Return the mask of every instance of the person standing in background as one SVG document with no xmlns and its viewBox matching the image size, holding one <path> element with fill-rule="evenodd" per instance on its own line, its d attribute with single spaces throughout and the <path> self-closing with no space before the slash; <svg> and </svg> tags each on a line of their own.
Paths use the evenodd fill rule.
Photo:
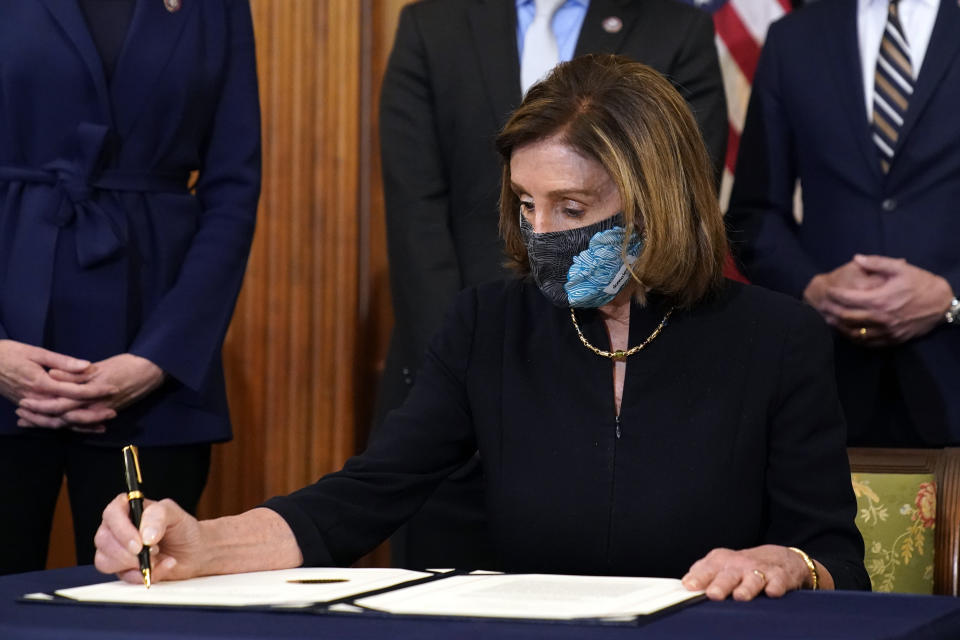
<svg viewBox="0 0 960 640">
<path fill-rule="evenodd" d="M 93 562 L 95 533 L 102 509 L 122 485 L 120 446 L 139 444 L 148 494 L 177 496 L 193 512 L 207 479 L 211 443 L 231 438 L 220 351 L 243 277 L 253 233 L 260 183 L 259 107 L 251 16 L 247 0 L 31 0 L 0 3 L 0 487 L 0 510 L 20 523 L 0 532 L 0 574 L 44 568 L 54 505 L 65 474 L 68 481 L 78 563 Z M 200 177 L 188 190 L 191 171 Z"/>
<path fill-rule="evenodd" d="M 727 220 L 733 247 L 751 281 L 807 300 L 834 329 L 838 385 L 848 424 L 848 444 L 863 446 L 940 446 L 960 444 L 960 330 L 953 325 L 960 314 L 960 255 L 955 242 L 960 233 L 960 122 L 956 117 L 960 104 L 960 6 L 953 0 L 836 0 L 814 3 L 772 25 L 756 73 Z M 802 221 L 793 216 L 794 184 L 799 180 L 803 193 Z"/>
<path fill-rule="evenodd" d="M 528 87 L 558 62 L 586 53 L 618 53 L 647 64 L 667 76 L 691 106 L 719 176 L 727 138 L 726 106 L 710 16 L 694 8 L 667 0 L 426 0 L 408 5 L 402 11 L 381 94 L 380 129 L 391 284 L 395 325 L 377 402 L 377 426 L 389 411 L 401 405 L 414 381 L 428 339 L 440 326 L 443 315 L 461 288 L 504 277 L 508 273 L 498 231 L 499 164 L 493 141 Z M 411 567 L 438 566 L 483 567 L 491 562 L 484 521 L 479 465 L 475 459 L 438 488 L 432 499 L 392 542 L 395 565 Z"/>
</svg>

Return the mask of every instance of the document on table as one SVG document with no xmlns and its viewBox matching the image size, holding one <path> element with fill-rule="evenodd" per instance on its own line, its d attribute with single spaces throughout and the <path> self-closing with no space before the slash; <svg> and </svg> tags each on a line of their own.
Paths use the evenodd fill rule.
<svg viewBox="0 0 960 640">
<path fill-rule="evenodd" d="M 397 569 L 362 568 L 358 569 L 330 568 L 298 568 L 294 569 L 201 577 L 187 580 L 155 583 L 148 589 L 141 584 L 132 584 L 119 581 L 58 590 L 57 595 L 83 602 L 159 605 L 237 607 L 250 606 L 272 606 L 297 607 L 329 602 L 431 576 L 427 573 Z"/>
<path fill-rule="evenodd" d="M 322 610 L 357 613 L 375 611 L 397 615 L 480 617 L 563 621 L 586 620 L 625 622 L 703 597 L 701 592 L 687 591 L 677 579 L 539 574 L 504 574 L 485 572 L 442 574 L 399 569 L 299 568 L 293 569 L 196 578 L 180 581 L 154 583 L 151 588 L 118 581 L 58 590 L 55 595 L 85 603 L 101 603 L 214 607 L 243 607 L 247 606 L 301 608 L 319 604 L 331 604 Z M 39 594 L 30 594 L 27 599 L 38 599 Z"/>
<path fill-rule="evenodd" d="M 601 619 L 622 620 L 653 613 L 701 596 L 702 592 L 687 591 L 677 579 L 533 574 L 452 575 L 443 579 L 394 590 L 378 595 L 356 599 L 354 605 L 395 614 L 480 617 L 552 620 Z"/>
</svg>

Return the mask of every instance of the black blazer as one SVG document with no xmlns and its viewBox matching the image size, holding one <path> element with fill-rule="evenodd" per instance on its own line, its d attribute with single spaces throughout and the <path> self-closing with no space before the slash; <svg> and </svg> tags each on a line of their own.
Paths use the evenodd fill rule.
<svg viewBox="0 0 960 640">
<path fill-rule="evenodd" d="M 619 422 L 615 417 L 610 362 L 585 349 L 576 335 L 568 310 L 552 306 L 534 285 L 513 280 L 464 291 L 428 351 L 418 381 L 404 406 L 391 414 L 366 452 L 349 460 L 343 469 L 292 495 L 267 502 L 291 525 L 307 564 L 350 564 L 380 542 L 415 511 L 442 479 L 459 467 L 478 447 L 484 470 L 487 512 L 499 570 L 681 577 L 693 562 L 715 547 L 743 548 L 768 543 L 802 547 L 827 567 L 839 588 L 869 588 L 844 445 L 843 420 L 832 375 L 829 332 L 813 310 L 783 295 L 731 282 L 720 294 L 688 311 L 676 310 L 660 336 L 628 360 Z M 669 305 L 653 295 L 647 308 L 632 306 L 629 344 L 639 344 L 655 329 Z M 599 313 L 583 311 L 579 320 L 587 338 L 595 345 L 610 349 Z"/>
<path fill-rule="evenodd" d="M 380 128 L 391 284 L 396 326 L 381 387 L 381 413 L 399 405 L 406 395 L 425 348 L 458 291 L 467 286 L 505 277 L 503 249 L 497 231 L 500 165 L 492 142 L 521 100 L 515 0 L 424 0 L 404 7 L 381 91 Z M 672 0 L 591 0 L 574 53 L 613 52 L 641 61 L 668 75 L 692 106 L 719 172 L 722 165 L 727 137 L 726 107 L 710 15 Z M 619 33 L 607 33 L 600 24 L 609 16 L 619 16 L 624 24 Z"/>
<path fill-rule="evenodd" d="M 960 210 L 960 20 L 958 2 L 942 1 L 889 173 L 883 175 L 867 119 L 858 46 L 856 0 L 816 2 L 772 25 L 756 72 L 727 219 L 733 243 L 752 282 L 800 297 L 814 275 L 835 269 L 858 253 L 895 256 L 944 277 L 960 294 Z M 884 369 L 892 366 L 913 423 L 929 447 L 960 444 L 960 328 L 942 325 L 924 336 L 888 349 L 866 349 L 839 338 L 837 344 L 838 381 L 851 433 L 859 441 L 868 443 Z M 792 215 L 795 180 L 802 184 L 803 222 L 797 225 Z"/>
</svg>

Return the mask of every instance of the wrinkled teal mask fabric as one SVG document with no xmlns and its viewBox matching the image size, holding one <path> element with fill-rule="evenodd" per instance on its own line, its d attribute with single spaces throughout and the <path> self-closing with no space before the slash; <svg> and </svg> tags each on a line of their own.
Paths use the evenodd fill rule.
<svg viewBox="0 0 960 640">
<path fill-rule="evenodd" d="M 521 218 L 521 233 L 525 243 L 532 277 L 545 296 L 554 304 L 562 307 L 595 308 L 610 302 L 631 278 L 621 254 L 625 231 L 622 214 L 618 214 L 588 226 L 556 232 L 535 233 L 527 219 Z M 627 251 L 628 263 L 634 262 L 642 250 L 643 240 L 634 233 Z"/>
</svg>

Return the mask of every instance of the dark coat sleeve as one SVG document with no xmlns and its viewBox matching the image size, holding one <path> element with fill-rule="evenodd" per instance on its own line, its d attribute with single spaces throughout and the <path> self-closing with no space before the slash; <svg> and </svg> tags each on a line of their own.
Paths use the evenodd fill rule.
<svg viewBox="0 0 960 640">
<path fill-rule="evenodd" d="M 714 38 L 715 34 L 713 23 L 708 14 L 700 12 L 699 18 L 691 22 L 689 31 L 682 40 L 682 46 L 670 70 L 670 78 L 689 105 L 697 121 L 709 154 L 714 165 L 718 182 L 724 168 L 729 129 L 725 92 Z"/>
<path fill-rule="evenodd" d="M 863 563 L 864 548 L 862 538 L 855 525 L 856 507 L 846 453 L 844 420 L 833 377 L 832 344 L 828 328 L 811 308 L 802 306 L 795 324 L 786 335 L 779 370 L 779 380 L 770 411 L 768 440 L 769 444 L 767 477 L 768 523 L 764 538 L 767 542 L 800 548 L 826 566 L 839 589 L 871 589 Z"/>
<path fill-rule="evenodd" d="M 781 98 L 781 82 L 788 81 L 780 74 L 784 56 L 780 42 L 780 26 L 776 22 L 770 29 L 757 67 L 745 124 L 739 147 L 735 179 L 726 218 L 731 246 L 747 276 L 753 282 L 800 298 L 810 281 L 819 271 L 811 258 L 801 246 L 796 236 L 798 225 L 793 213 L 793 199 L 797 176 L 796 144 L 787 108 Z"/>
<path fill-rule="evenodd" d="M 407 6 L 401 12 L 394 45 L 383 79 L 380 107 L 380 137 L 392 298 L 397 318 L 403 323 L 415 343 L 405 352 L 420 355 L 426 347 L 432 334 L 442 323 L 443 313 L 463 286 L 454 239 L 450 227 L 450 201 L 448 169 L 440 145 L 434 89 L 424 43 L 414 6 Z"/>
<path fill-rule="evenodd" d="M 201 386 L 216 358 L 228 326 L 242 281 L 253 234 L 260 187 L 260 120 L 252 22 L 248 1 L 231 0 L 228 4 L 229 47 L 220 95 L 203 152 L 196 191 L 202 210 L 195 236 L 184 260 L 175 284 L 164 296 L 144 323 L 130 348 L 130 352 L 148 359 L 179 381 L 196 390 Z"/>
<path fill-rule="evenodd" d="M 476 292 L 471 289 L 460 295 L 443 328 L 433 339 L 426 353 L 421 372 L 405 404 L 390 414 L 365 452 L 348 460 L 342 470 L 324 477 L 312 485 L 285 497 L 272 498 L 264 505 L 280 514 L 292 529 L 307 565 L 349 565 L 374 548 L 417 511 L 441 481 L 462 466 L 477 449 L 465 381 L 470 362 L 476 311 Z"/>
</svg>

